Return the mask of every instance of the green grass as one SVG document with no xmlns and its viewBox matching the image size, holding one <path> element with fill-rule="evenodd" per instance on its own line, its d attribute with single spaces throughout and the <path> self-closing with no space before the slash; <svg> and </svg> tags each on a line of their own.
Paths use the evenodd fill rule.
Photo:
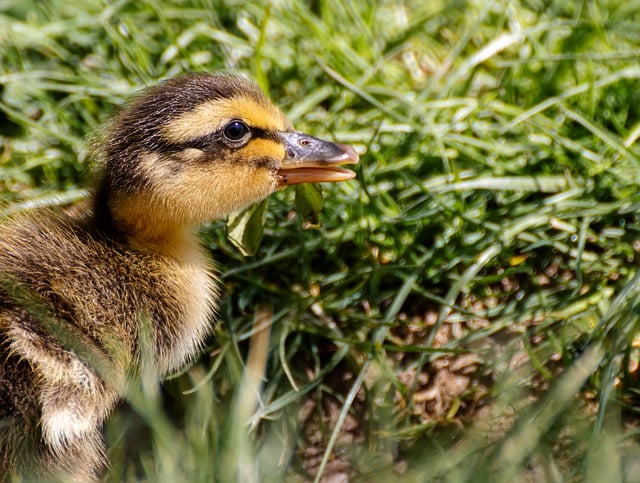
<svg viewBox="0 0 640 483">
<path fill-rule="evenodd" d="M 190 70 L 239 70 L 258 80 L 299 129 L 356 146 L 362 154 L 356 181 L 324 187 L 324 207 L 317 227 L 295 213 L 294 189 L 272 196 L 258 255 L 245 258 L 226 237 L 224 220 L 202 230 L 223 275 L 224 298 L 211 347 L 196 365 L 159 388 L 144 379 L 106 428 L 112 451 L 112 480 L 203 481 L 310 479 L 343 473 L 369 480 L 444 481 L 620 481 L 637 479 L 639 393 L 638 342 L 640 235 L 640 86 L 640 3 L 633 1 L 383 1 L 175 2 L 25 1 L 0 0 L 0 171 L 3 211 L 73 202 L 84 195 L 83 180 L 90 167 L 89 137 L 127 97 L 158 80 Z M 270 333 L 259 330 L 264 320 L 271 320 Z"/>
</svg>

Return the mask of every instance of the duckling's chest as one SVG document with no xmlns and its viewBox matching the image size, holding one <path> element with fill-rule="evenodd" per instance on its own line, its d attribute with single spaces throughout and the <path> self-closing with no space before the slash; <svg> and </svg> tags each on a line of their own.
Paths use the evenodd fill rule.
<svg viewBox="0 0 640 483">
<path fill-rule="evenodd" d="M 122 368 L 139 362 L 139 358 L 152 356 L 159 377 L 175 370 L 198 354 L 211 330 L 217 297 L 216 281 L 208 258 L 202 251 L 196 238 L 185 240 L 179 253 L 169 254 L 151 250 L 138 250 L 128 245 L 121 245 L 101 236 L 93 236 L 72 220 L 51 218 L 45 221 L 35 218 L 4 226 L 0 242 L 0 272 L 39 296 L 48 309 L 72 331 L 78 331 L 94 340 Z M 146 347 L 152 347 L 153 354 L 144 353 Z M 145 343 L 143 337 L 152 338 L 151 344 Z"/>
<path fill-rule="evenodd" d="M 151 309 L 152 332 L 155 340 L 155 362 L 160 373 L 164 374 L 176 370 L 195 356 L 201 350 L 206 339 L 211 330 L 218 296 L 214 274 L 207 259 L 198 250 L 185 259 L 179 260 L 165 259 L 155 260 L 149 263 L 150 275 L 154 280 L 145 305 Z"/>
</svg>

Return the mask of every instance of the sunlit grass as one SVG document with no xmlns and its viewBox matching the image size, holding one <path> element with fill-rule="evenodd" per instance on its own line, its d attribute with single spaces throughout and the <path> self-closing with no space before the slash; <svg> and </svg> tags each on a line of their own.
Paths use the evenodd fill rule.
<svg viewBox="0 0 640 483">
<path fill-rule="evenodd" d="M 296 215 L 293 191 L 272 196 L 259 254 L 245 259 L 226 238 L 224 221 L 215 222 L 202 231 L 222 274 L 225 297 L 210 347 L 198 363 L 157 390 L 134 392 L 106 429 L 113 453 L 112 479 L 184 481 L 314 478 L 336 473 L 423 481 L 437 477 L 451 481 L 598 480 L 604 471 L 612 480 L 633 474 L 638 406 L 638 281 L 635 276 L 640 253 L 640 153 L 635 143 L 640 134 L 640 24 L 636 2 L 503 1 L 309 2 L 114 2 L 53 0 L 49 2 L 0 2 L 0 183 L 3 213 L 79 200 L 90 168 L 90 136 L 126 98 L 158 80 L 190 70 L 236 69 L 255 78 L 301 130 L 355 145 L 362 154 L 355 181 L 324 188 L 324 207 L 318 228 Z M 256 337 L 256 307 L 273 307 L 269 340 L 260 344 L 266 360 L 261 385 L 247 377 L 249 342 Z M 239 396 L 254 391 L 252 411 L 239 408 Z M 437 375 L 448 375 L 463 388 L 458 394 Z M 349 470 L 339 468 L 335 461 L 347 461 Z"/>
</svg>

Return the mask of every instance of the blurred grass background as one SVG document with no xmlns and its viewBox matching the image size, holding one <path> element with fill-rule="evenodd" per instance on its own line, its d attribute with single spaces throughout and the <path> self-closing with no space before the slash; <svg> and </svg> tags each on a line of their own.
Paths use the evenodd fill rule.
<svg viewBox="0 0 640 483">
<path fill-rule="evenodd" d="M 355 182 L 323 186 L 324 206 L 319 226 L 295 213 L 294 189 L 271 196 L 261 249 L 255 257 L 243 257 L 226 237 L 224 219 L 202 230 L 222 275 L 224 300 L 209 349 L 198 362 L 160 387 L 145 380 L 106 426 L 112 462 L 109 481 L 388 481 L 640 481 L 638 434 L 640 342 L 637 338 L 640 243 L 640 151 L 635 143 L 640 134 L 640 2 L 619 0 L 381 1 L 194 1 L 0 0 L 0 189 L 3 213 L 81 200 L 91 166 L 90 137 L 120 104 L 143 87 L 185 71 L 235 70 L 255 78 L 301 130 L 356 146 L 362 155 Z"/>
</svg>

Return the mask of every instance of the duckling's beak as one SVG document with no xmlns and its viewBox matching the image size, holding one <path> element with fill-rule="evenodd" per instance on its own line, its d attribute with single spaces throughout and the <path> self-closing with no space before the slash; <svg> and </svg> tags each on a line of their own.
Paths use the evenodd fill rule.
<svg viewBox="0 0 640 483">
<path fill-rule="evenodd" d="M 278 183 L 280 187 L 309 182 L 335 182 L 353 179 L 356 174 L 352 171 L 338 167 L 347 164 L 356 164 L 360 157 L 353 147 L 347 145 L 329 142 L 300 132 L 280 132 L 279 135 L 284 143 L 286 155 L 278 172 Z"/>
</svg>

